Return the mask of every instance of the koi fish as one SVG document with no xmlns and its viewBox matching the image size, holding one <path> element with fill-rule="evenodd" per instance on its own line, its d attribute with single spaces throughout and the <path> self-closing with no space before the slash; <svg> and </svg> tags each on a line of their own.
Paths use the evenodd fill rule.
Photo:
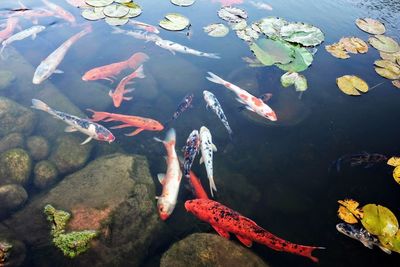
<svg viewBox="0 0 400 267">
<path fill-rule="evenodd" d="M 388 159 L 388 157 L 384 155 L 376 153 L 369 153 L 364 151 L 360 153 L 359 153 L 341 156 L 341 157 L 333 162 L 330 167 L 330 171 L 333 167 L 335 167 L 337 172 L 341 171 L 342 164 L 347 163 L 345 164 L 350 164 L 351 167 L 360 166 L 364 166 L 364 168 L 369 168 L 374 166 L 378 164 L 385 163 Z"/>
<path fill-rule="evenodd" d="M 263 102 L 267 104 L 270 99 L 272 98 L 273 94 L 271 93 L 266 93 L 261 95 L 257 98 L 260 98 Z M 239 106 L 239 111 L 245 110 L 246 108 L 246 106 L 244 105 L 240 107 Z"/>
<path fill-rule="evenodd" d="M 209 199 L 207 194 L 202 185 L 200 181 L 193 171 L 190 171 L 189 182 L 191 186 L 193 189 L 194 194 L 197 199 Z"/>
<path fill-rule="evenodd" d="M 277 121 L 277 117 L 274 111 L 266 104 L 259 98 L 252 95 L 246 91 L 235 85 L 224 80 L 218 76 L 211 72 L 207 73 L 211 76 L 206 78 L 211 82 L 223 85 L 235 93 L 237 97 L 236 100 L 241 103 L 245 105 L 247 109 L 259 115 L 272 121 Z"/>
<path fill-rule="evenodd" d="M 48 10 L 44 9 L 30 9 L 25 6 L 20 2 L 19 3 L 21 6 L 21 8 L 15 10 L 11 10 L 13 11 L 7 15 L 9 18 L 14 17 L 22 17 L 26 19 L 31 20 L 33 24 L 38 24 L 38 18 L 43 17 L 50 17 L 54 16 L 54 13 Z"/>
<path fill-rule="evenodd" d="M 209 180 L 210 190 L 212 198 L 214 196 L 213 191 L 217 191 L 213 176 L 213 152 L 216 152 L 217 150 L 216 146 L 214 145 L 212 141 L 212 137 L 210 132 L 209 129 L 204 126 L 203 125 L 200 129 L 200 148 L 202 156 L 201 156 L 200 160 L 200 164 L 204 163 L 206 168 L 207 176 Z"/>
<path fill-rule="evenodd" d="M 182 177 L 182 173 L 180 167 L 179 161 L 176 152 L 175 148 L 176 140 L 176 131 L 172 128 L 167 132 L 165 140 L 161 140 L 155 137 L 154 136 L 154 140 L 158 141 L 163 143 L 167 152 L 167 169 L 166 174 L 158 174 L 158 179 L 163 187 L 161 196 L 156 197 L 158 210 L 161 219 L 166 220 L 172 213 L 176 205 L 179 189 Z"/>
<path fill-rule="evenodd" d="M 277 251 L 282 251 L 306 257 L 315 262 L 319 261 L 317 257 L 312 256 L 312 252 L 316 249 L 325 249 L 322 247 L 306 246 L 292 243 L 276 236 L 259 226 L 253 221 L 237 212 L 215 201 L 207 199 L 197 199 L 193 200 L 189 200 L 185 202 L 185 207 L 187 211 L 193 213 L 197 218 L 210 224 L 217 232 L 221 236 L 229 240 L 230 234 L 231 233 L 235 235 L 241 243 L 248 247 L 251 247 L 253 242 L 259 243 Z"/>
<path fill-rule="evenodd" d="M 42 1 L 48 8 L 54 12 L 55 16 L 63 19 L 73 24 L 75 24 L 76 20 L 74 16 L 71 13 L 64 9 L 62 7 L 47 0 L 42 0 Z"/>
<path fill-rule="evenodd" d="M 174 120 L 175 120 L 185 111 L 190 107 L 192 107 L 192 103 L 194 96 L 194 94 L 187 94 L 182 100 L 178 106 L 172 117 L 168 122 Z"/>
<path fill-rule="evenodd" d="M 374 245 L 377 246 L 383 251 L 388 254 L 391 254 L 391 250 L 388 249 L 382 246 L 377 238 L 371 235 L 366 229 L 362 228 L 358 228 L 355 226 L 348 224 L 344 223 L 340 223 L 336 225 L 336 229 L 341 233 L 349 237 L 359 241 L 366 247 L 367 247 L 372 250 Z"/>
<path fill-rule="evenodd" d="M 190 170 L 195 158 L 199 151 L 200 141 L 200 139 L 199 134 L 197 130 L 193 130 L 189 136 L 183 149 L 184 155 L 184 163 L 183 161 L 184 173 L 185 177 L 189 178 L 190 176 Z"/>
<path fill-rule="evenodd" d="M 159 30 L 154 26 L 146 23 L 131 19 L 132 20 L 129 20 L 128 24 L 138 28 L 146 31 L 152 33 L 159 34 Z"/>
<path fill-rule="evenodd" d="M 115 82 L 110 78 L 116 79 L 115 76 L 125 69 L 130 68 L 135 69 L 149 59 L 149 57 L 147 54 L 139 52 L 134 54 L 128 59 L 124 61 L 118 62 L 103 66 L 97 67 L 86 72 L 82 77 L 82 81 L 92 81 L 102 79 L 110 81 L 111 83 Z"/>
<path fill-rule="evenodd" d="M 262 10 L 271 11 L 273 10 L 272 6 L 266 3 L 261 2 L 249 1 L 250 4 L 256 8 Z"/>
<path fill-rule="evenodd" d="M 83 145 L 89 142 L 93 139 L 101 141 L 106 141 L 110 143 L 116 140 L 114 136 L 108 129 L 101 125 L 93 122 L 87 119 L 82 119 L 78 117 L 62 112 L 55 110 L 51 108 L 45 103 L 41 101 L 36 99 L 32 99 L 32 108 L 44 111 L 50 114 L 56 118 L 63 121 L 68 125 L 65 130 L 65 132 L 73 132 L 78 131 L 83 133 L 89 136 L 85 141 L 80 144 Z"/>
<path fill-rule="evenodd" d="M 12 17 L 11 17 L 7 19 L 6 27 L 2 30 L 0 32 L 0 41 L 1 43 L 4 39 L 5 40 L 10 37 L 13 33 L 18 24 L 18 18 Z"/>
<path fill-rule="evenodd" d="M 71 5 L 75 7 L 82 8 L 84 8 L 88 7 L 90 6 L 86 4 L 85 0 L 65 0 Z"/>
<path fill-rule="evenodd" d="M 199 51 L 180 44 L 169 40 L 163 39 L 159 38 L 161 39 L 156 40 L 155 43 L 158 46 L 169 51 L 175 56 L 175 52 L 189 54 L 197 56 L 210 58 L 215 59 L 220 59 L 220 58 L 217 54 L 213 53 L 208 53 Z"/>
<path fill-rule="evenodd" d="M 34 40 L 35 39 L 37 34 L 44 30 L 47 27 L 39 25 L 41 26 L 34 26 L 25 30 L 19 32 L 11 36 L 2 42 L 2 46 L 0 50 L 0 55 L 2 55 L 3 51 L 8 44 L 9 46 L 12 42 L 22 40 L 30 36 L 32 36 L 32 40 Z"/>
<path fill-rule="evenodd" d="M 150 33 L 150 34 L 145 32 L 136 30 L 132 31 L 123 30 L 119 28 L 115 27 L 114 26 L 112 34 L 124 34 L 135 38 L 136 39 L 143 40 L 147 42 L 152 41 L 150 42 L 154 42 L 162 38 L 158 36 L 158 35 Z"/>
<path fill-rule="evenodd" d="M 114 92 L 113 93 L 111 89 L 109 92 L 109 96 L 113 99 L 114 106 L 118 108 L 121 104 L 123 100 L 124 100 L 128 101 L 132 99 L 132 97 L 124 97 L 125 94 L 133 91 L 135 89 L 125 89 L 125 86 L 132 83 L 131 80 L 135 78 L 145 78 L 145 76 L 143 72 L 143 67 L 141 64 L 136 70 L 129 75 L 123 78 L 118 85 Z"/>
<path fill-rule="evenodd" d="M 215 96 L 215 95 L 208 91 L 204 90 L 203 92 L 204 100 L 206 101 L 207 105 L 206 107 L 209 108 L 209 106 L 218 117 L 221 121 L 227 130 L 230 137 L 232 140 L 232 136 L 233 132 L 230 126 L 223 110 L 218 100 Z"/>
<path fill-rule="evenodd" d="M 33 81 L 32 79 L 33 84 L 39 84 L 45 80 L 49 77 L 54 73 L 62 73 L 62 71 L 56 69 L 65 56 L 70 47 L 78 40 L 84 36 L 92 31 L 90 26 L 76 34 L 71 37 L 60 46 L 54 51 L 44 60 L 40 64 L 36 69 L 34 74 Z"/>
<path fill-rule="evenodd" d="M 153 131 L 162 131 L 164 128 L 162 124 L 155 120 L 148 118 L 141 117 L 137 116 L 132 116 L 105 112 L 101 112 L 95 111 L 91 109 L 87 109 L 88 111 L 93 112 L 92 117 L 90 120 L 95 122 L 102 121 L 108 122 L 115 121 L 119 121 L 124 123 L 110 128 L 111 129 L 118 129 L 130 127 L 137 127 L 136 130 L 129 134 L 124 134 L 127 136 L 134 136 L 138 134 L 144 130 Z"/>
</svg>

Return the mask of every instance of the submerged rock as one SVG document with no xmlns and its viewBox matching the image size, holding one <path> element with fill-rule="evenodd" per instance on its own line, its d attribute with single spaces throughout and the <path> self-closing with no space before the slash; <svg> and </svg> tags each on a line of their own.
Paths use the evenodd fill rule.
<svg viewBox="0 0 400 267">
<path fill-rule="evenodd" d="M 23 242 L 16 239 L 14 234 L 6 227 L 2 224 L 0 224 L 0 266 L 11 267 L 17 267 L 21 265 L 25 258 L 26 252 L 26 248 Z"/>
<path fill-rule="evenodd" d="M 31 172 L 32 166 L 32 162 L 30 157 L 28 153 L 24 150 L 19 148 L 15 148 L 5 152 L 0 155 L 0 184 L 10 183 L 13 184 L 25 185 L 28 181 Z"/>
<path fill-rule="evenodd" d="M 37 161 L 40 160 L 44 159 L 48 156 L 50 148 L 49 145 L 48 141 L 43 137 L 39 136 L 32 136 L 27 139 L 27 141 L 26 146 L 32 158 Z"/>
<path fill-rule="evenodd" d="M 1 213 L 9 211 L 14 210 L 20 207 L 24 204 L 28 197 L 28 195 L 24 188 L 18 185 L 13 184 L 11 185 L 4 185 L 0 187 L 0 215 Z"/>
<path fill-rule="evenodd" d="M 243 267 L 247 266 L 258 267 L 265 267 L 270 266 L 249 249 L 234 242 L 226 239 L 215 234 L 207 234 L 197 233 L 189 236 L 184 239 L 177 242 L 167 251 L 162 255 L 160 267 L 183 267 L 190 266 L 194 267 L 223 266 L 239 266 Z"/>
<path fill-rule="evenodd" d="M 32 131 L 34 127 L 35 123 L 35 118 L 34 113 L 30 110 L 9 99 L 4 97 L 0 97 L 0 136 L 4 136 L 14 132 L 22 133 L 28 136 Z"/>
<path fill-rule="evenodd" d="M 60 209 L 71 212 L 73 228 L 67 224 L 67 230 L 79 230 L 83 228 L 90 230 L 98 230 L 102 233 L 91 249 L 75 259 L 74 265 L 79 266 L 139 266 L 148 254 L 162 245 L 163 235 L 166 231 L 163 223 L 158 217 L 155 201 L 155 190 L 146 159 L 140 156 L 119 154 L 115 154 L 95 159 L 84 168 L 66 177 L 46 194 L 37 198 L 4 222 L 11 229 L 33 250 L 28 255 L 35 255 L 31 260 L 34 266 L 52 266 L 69 265 L 65 258 L 58 251 L 54 250 L 49 235 L 49 225 L 42 211 L 44 206 L 49 203 Z M 102 229 L 87 229 L 87 225 L 100 227 Z M 86 224 L 85 217 L 91 222 Z M 78 217 L 74 223 L 74 217 Z"/>
<path fill-rule="evenodd" d="M 76 136 L 72 134 L 68 134 L 70 135 L 65 135 L 58 138 L 57 139 L 50 156 L 49 160 L 55 164 L 60 174 L 70 173 L 79 169 L 84 166 L 89 159 L 92 148 L 92 144 L 79 145 L 83 141 L 81 137 Z"/>
<path fill-rule="evenodd" d="M 10 149 L 17 148 L 23 148 L 24 146 L 24 136 L 20 133 L 10 133 L 2 138 L 0 141 L 0 153 L 1 153 Z"/>
<path fill-rule="evenodd" d="M 43 189 L 48 187 L 56 182 L 58 176 L 58 172 L 56 167 L 52 162 L 44 160 L 37 163 L 34 168 L 34 181 L 33 181 L 35 186 L 40 189 Z"/>
<path fill-rule="evenodd" d="M 8 88 L 14 81 L 16 77 L 15 76 L 12 71 L 3 70 L 1 71 L 0 72 L 0 90 L 3 90 Z"/>
</svg>

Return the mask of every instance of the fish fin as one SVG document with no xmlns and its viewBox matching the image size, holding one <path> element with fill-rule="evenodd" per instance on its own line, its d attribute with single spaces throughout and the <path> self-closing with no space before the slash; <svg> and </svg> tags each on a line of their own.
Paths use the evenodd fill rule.
<svg viewBox="0 0 400 267">
<path fill-rule="evenodd" d="M 32 99 L 32 104 L 31 108 L 32 108 L 44 111 L 50 113 L 54 115 L 51 111 L 53 110 L 47 105 L 47 104 L 40 100 L 36 99 Z"/>
<path fill-rule="evenodd" d="M 218 151 L 216 146 L 215 145 L 215 144 L 210 145 L 212 146 L 212 150 L 215 152 L 217 152 Z"/>
<path fill-rule="evenodd" d="M 143 65 L 140 65 L 135 71 L 136 77 L 139 78 L 144 78 L 146 77 L 143 71 Z"/>
<path fill-rule="evenodd" d="M 112 98 L 114 94 L 113 94 L 112 90 L 109 90 L 109 93 L 108 93 L 111 98 Z"/>
<path fill-rule="evenodd" d="M 377 246 L 384 252 L 388 254 L 391 254 L 392 251 L 380 245 Z"/>
<path fill-rule="evenodd" d="M 133 99 L 133 97 L 123 97 L 124 100 L 129 101 Z"/>
<path fill-rule="evenodd" d="M 176 133 L 174 128 L 171 128 L 166 134 L 166 136 L 164 140 L 162 142 L 165 144 L 169 144 L 175 146 L 176 140 Z"/>
<path fill-rule="evenodd" d="M 237 239 L 243 244 L 247 247 L 251 247 L 253 242 L 251 241 L 253 240 L 251 240 L 239 235 L 236 235 Z"/>
<path fill-rule="evenodd" d="M 130 127 L 134 127 L 132 125 L 128 124 L 123 124 L 115 126 L 114 126 L 109 129 L 118 129 Z"/>
<path fill-rule="evenodd" d="M 368 249 L 373 249 L 373 244 L 372 243 L 365 240 L 360 240 L 360 241 L 364 246 L 370 248 Z"/>
<path fill-rule="evenodd" d="M 226 231 L 214 225 L 211 225 L 218 234 L 223 237 L 227 239 L 231 238 L 230 237 L 230 236 L 229 232 Z"/>
<path fill-rule="evenodd" d="M 82 145 L 87 144 L 89 142 L 94 138 L 90 136 L 85 140 L 85 141 L 80 144 Z"/>
<path fill-rule="evenodd" d="M 37 34 L 36 33 L 32 35 L 31 38 L 33 40 L 35 40 L 37 36 Z"/>
<path fill-rule="evenodd" d="M 101 79 L 110 81 L 111 83 L 111 84 L 115 82 L 111 79 L 106 77 L 105 78 L 101 78 Z"/>
<path fill-rule="evenodd" d="M 64 131 L 67 132 L 74 132 L 79 131 L 73 126 L 67 126 Z"/>
<path fill-rule="evenodd" d="M 127 93 L 133 92 L 135 89 L 136 88 L 128 88 L 130 89 L 125 89 L 124 92 L 124 94 Z"/>
<path fill-rule="evenodd" d="M 131 133 L 129 134 L 125 134 L 125 136 L 134 136 L 138 134 L 144 130 L 143 128 L 139 128 L 137 129 Z"/>
<path fill-rule="evenodd" d="M 204 161 L 203 157 L 200 157 L 199 164 L 203 164 L 204 162 Z"/>
<path fill-rule="evenodd" d="M 211 77 L 207 77 L 205 78 L 214 83 L 225 85 L 226 81 L 221 78 L 213 73 L 211 72 L 207 72 L 210 76 Z"/>
<path fill-rule="evenodd" d="M 165 174 L 163 173 L 159 173 L 158 175 L 157 173 L 157 177 L 159 181 L 163 186 L 164 184 L 164 182 L 163 182 L 165 178 Z"/>
<path fill-rule="evenodd" d="M 238 102 L 245 105 L 244 108 L 246 108 L 246 104 L 243 100 L 239 98 L 235 98 Z"/>
<path fill-rule="evenodd" d="M 250 111 L 255 112 L 251 107 L 247 106 L 245 108 Z"/>
<path fill-rule="evenodd" d="M 59 74 L 60 74 L 64 73 L 64 71 L 57 69 L 54 71 L 54 73 Z"/>
<path fill-rule="evenodd" d="M 169 51 L 174 55 L 176 55 L 175 51 L 174 51 L 170 49 L 167 50 Z"/>
</svg>

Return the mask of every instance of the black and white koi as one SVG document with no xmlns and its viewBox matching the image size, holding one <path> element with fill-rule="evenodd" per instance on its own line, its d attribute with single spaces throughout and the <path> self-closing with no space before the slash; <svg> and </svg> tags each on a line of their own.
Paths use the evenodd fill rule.
<svg viewBox="0 0 400 267">
<path fill-rule="evenodd" d="M 186 144 L 183 148 L 183 152 L 184 156 L 183 165 L 184 173 L 185 177 L 189 178 L 190 176 L 190 171 L 195 158 L 199 151 L 200 143 L 200 138 L 198 130 L 193 130 L 189 136 L 186 142 Z"/>
<path fill-rule="evenodd" d="M 185 111 L 189 108 L 192 107 L 193 97 L 194 99 L 194 94 L 187 94 L 182 100 L 178 106 L 172 117 L 168 122 L 174 120 L 175 120 Z"/>
<path fill-rule="evenodd" d="M 203 125 L 200 129 L 200 148 L 201 152 L 200 165 L 204 162 L 207 174 L 209 181 L 211 196 L 214 196 L 213 191 L 217 191 L 217 189 L 214 181 L 213 170 L 213 152 L 216 152 L 217 150 L 216 146 L 213 144 L 212 140 L 212 136 L 209 130 L 209 129 L 204 126 Z"/>
<path fill-rule="evenodd" d="M 206 90 L 204 90 L 203 93 L 204 99 L 207 104 L 207 108 L 211 108 L 221 121 L 229 133 L 230 139 L 233 133 L 233 132 L 230 126 L 223 110 L 218 100 L 214 94 Z"/>
</svg>

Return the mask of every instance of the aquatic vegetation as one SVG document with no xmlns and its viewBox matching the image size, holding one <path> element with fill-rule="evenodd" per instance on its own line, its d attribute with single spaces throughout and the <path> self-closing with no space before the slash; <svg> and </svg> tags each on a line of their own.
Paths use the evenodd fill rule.
<svg viewBox="0 0 400 267">
<path fill-rule="evenodd" d="M 394 167 L 400 166 L 400 157 L 392 157 L 388 159 L 387 164 Z"/>
<path fill-rule="evenodd" d="M 248 26 L 243 29 L 237 30 L 236 31 L 236 35 L 241 39 L 245 41 L 250 42 L 250 43 L 259 38 L 259 33 L 256 31 L 251 27 Z"/>
<path fill-rule="evenodd" d="M 394 53 L 399 52 L 400 48 L 399 44 L 393 39 L 390 37 L 382 35 L 376 35 L 371 37 L 370 37 L 368 41 L 370 44 L 372 46 L 378 50 L 382 52 L 390 53 Z"/>
<path fill-rule="evenodd" d="M 178 13 L 170 13 L 166 14 L 164 19 L 159 22 L 159 26 L 167 30 L 174 31 L 178 31 L 182 30 L 186 28 L 190 25 L 189 19 L 186 17 Z"/>
<path fill-rule="evenodd" d="M 0 180 L 2 183 L 6 182 L 14 184 L 25 185 L 27 184 L 31 172 L 32 166 L 32 162 L 31 158 L 28 153 L 24 150 L 19 148 L 15 148 L 5 152 L 0 155 Z"/>
<path fill-rule="evenodd" d="M 366 229 L 372 234 L 380 236 L 388 236 L 390 237 L 395 235 L 399 229 L 399 224 L 395 215 L 387 208 L 379 205 L 371 204 L 367 204 L 362 208 L 363 214 L 363 218 L 362 216 L 361 222 Z"/>
<path fill-rule="evenodd" d="M 213 37 L 222 37 L 226 36 L 229 32 L 229 28 L 223 24 L 221 23 L 212 23 L 214 24 L 210 24 L 204 27 L 203 28 L 204 32 Z"/>
<path fill-rule="evenodd" d="M 392 62 L 397 63 L 395 62 L 400 63 L 400 51 L 393 53 L 388 53 L 380 51 L 380 55 L 382 59 L 391 61 Z"/>
<path fill-rule="evenodd" d="M 55 209 L 52 205 L 49 204 L 44 207 L 44 212 L 47 217 L 47 219 L 51 224 L 51 233 L 53 236 L 57 236 L 60 234 L 65 232 L 65 229 L 68 222 L 71 216 L 71 214 L 65 211 Z"/>
<path fill-rule="evenodd" d="M 228 6 L 223 6 L 218 12 L 218 16 L 222 19 L 228 22 L 233 23 L 238 23 L 242 21 L 243 19 L 247 19 L 248 15 L 246 11 L 242 9 L 234 7 Z"/>
<path fill-rule="evenodd" d="M 375 67 L 375 71 L 381 76 L 385 78 L 393 80 L 400 79 L 400 66 L 397 64 L 391 61 L 387 60 L 376 60 L 374 63 Z"/>
<path fill-rule="evenodd" d="M 385 33 L 386 29 L 384 25 L 384 24 L 377 20 L 369 18 L 360 18 L 356 20 L 356 25 L 362 30 L 368 33 L 376 35 Z"/>
<path fill-rule="evenodd" d="M 281 76 L 281 83 L 283 87 L 288 87 L 294 85 L 297 92 L 302 92 L 308 89 L 307 81 L 304 75 L 300 75 L 299 73 L 295 72 L 287 72 Z"/>
<path fill-rule="evenodd" d="M 271 39 L 261 38 L 255 42 L 250 45 L 250 48 L 257 58 L 262 64 L 266 66 L 270 66 L 278 63 L 287 64 L 293 61 L 295 51 L 292 48 L 289 44 L 281 40 L 275 40 Z"/>
<path fill-rule="evenodd" d="M 359 207 L 359 203 L 357 201 L 350 199 L 347 199 L 343 200 L 338 200 L 339 205 L 340 204 L 339 208 L 337 212 L 339 218 L 346 222 L 346 223 L 353 224 L 357 223 L 359 219 L 363 218 L 363 213 L 361 209 L 357 208 Z"/>
<path fill-rule="evenodd" d="M 280 28 L 279 35 L 285 40 L 292 43 L 297 43 L 307 47 L 310 46 L 316 46 L 322 43 L 325 39 L 324 35 L 320 29 L 312 25 L 303 23 L 290 23 L 285 25 Z"/>
<path fill-rule="evenodd" d="M 354 75 L 344 75 L 346 76 L 339 77 L 336 81 L 339 88 L 342 92 L 348 95 L 353 96 L 360 96 L 361 94 L 360 92 L 364 93 L 368 92 L 369 88 L 368 84 L 365 81 L 358 77 Z"/>
<path fill-rule="evenodd" d="M 181 6 L 185 7 L 193 5 L 195 2 L 195 0 L 170 0 L 172 4 L 179 6 Z"/>
<path fill-rule="evenodd" d="M 276 66 L 282 70 L 286 71 L 295 72 L 301 72 L 305 70 L 312 64 L 313 60 L 313 55 L 310 51 L 303 47 L 297 46 L 291 46 L 294 51 L 294 57 L 292 61 L 290 63 L 286 64 L 276 64 Z"/>
<path fill-rule="evenodd" d="M 355 37 L 342 37 L 339 42 L 334 44 L 325 46 L 325 48 L 329 53 L 335 57 L 342 59 L 346 59 L 350 57 L 348 53 L 356 54 L 361 53 L 361 54 L 369 52 L 368 51 L 368 46 L 362 39 Z"/>
</svg>

